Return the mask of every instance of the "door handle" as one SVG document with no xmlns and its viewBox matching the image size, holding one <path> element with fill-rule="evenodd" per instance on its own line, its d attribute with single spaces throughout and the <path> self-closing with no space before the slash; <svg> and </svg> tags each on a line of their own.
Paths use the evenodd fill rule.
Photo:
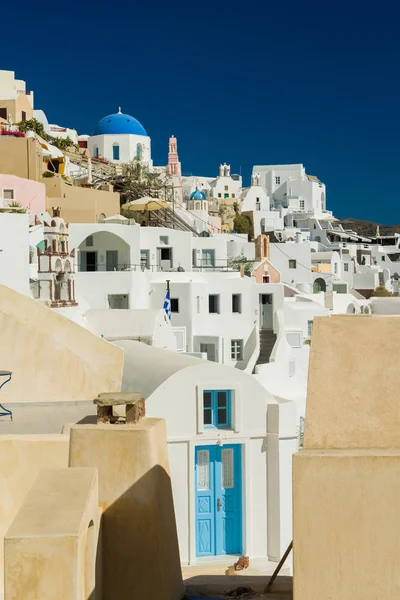
<svg viewBox="0 0 400 600">
<path fill-rule="evenodd" d="M 217 511 L 220 512 L 221 508 L 221 501 L 219 497 L 217 500 Z"/>
</svg>

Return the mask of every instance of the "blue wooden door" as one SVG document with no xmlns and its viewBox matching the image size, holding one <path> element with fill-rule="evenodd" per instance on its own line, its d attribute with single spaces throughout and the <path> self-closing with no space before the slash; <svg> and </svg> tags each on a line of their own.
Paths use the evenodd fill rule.
<svg viewBox="0 0 400 600">
<path fill-rule="evenodd" d="M 242 550 L 242 506 L 241 491 L 242 487 L 241 466 L 241 445 L 224 445 L 223 447 L 217 446 L 209 446 L 197 447 L 195 455 L 196 507 L 196 548 L 197 556 L 207 556 L 225 554 L 240 554 Z"/>
</svg>

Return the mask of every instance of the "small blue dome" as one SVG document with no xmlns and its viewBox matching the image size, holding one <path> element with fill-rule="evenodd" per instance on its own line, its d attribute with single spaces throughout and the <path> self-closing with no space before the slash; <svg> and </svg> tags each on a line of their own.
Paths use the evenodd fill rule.
<svg viewBox="0 0 400 600">
<path fill-rule="evenodd" d="M 98 122 L 93 132 L 92 136 L 103 135 L 107 135 L 130 134 L 143 136 L 147 136 L 147 132 L 138 120 L 131 116 L 120 112 L 106 116 Z"/>
<path fill-rule="evenodd" d="M 196 189 L 190 196 L 190 200 L 206 200 L 207 198 L 205 193 L 197 188 Z"/>
</svg>

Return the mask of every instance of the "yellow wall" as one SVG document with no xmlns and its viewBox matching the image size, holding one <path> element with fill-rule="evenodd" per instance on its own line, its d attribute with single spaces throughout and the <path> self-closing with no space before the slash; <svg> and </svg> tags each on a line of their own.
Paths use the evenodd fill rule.
<svg viewBox="0 0 400 600">
<path fill-rule="evenodd" d="M 4 286 L 0 286 L 0 365 L 3 370 L 13 371 L 12 381 L 2 389 L 2 399 L 5 403 L 20 402 L 55 402 L 93 399 L 101 392 L 120 390 L 123 364 L 123 350 L 107 342 L 49 308 Z"/>
<path fill-rule="evenodd" d="M 41 470 L 5 537 L 4 550 L 5 600 L 14 600 L 26 598 L 41 600 L 94 600 L 96 552 L 98 533 L 98 485 L 96 469 L 83 469 L 55 468 Z"/>
<path fill-rule="evenodd" d="M 4 536 L 20 508 L 27 494 L 34 482 L 40 470 L 44 468 L 68 467 L 69 435 L 41 435 L 8 435 L 0 436 L 0 565 L 0 598 L 3 588 L 3 542 Z"/>
<path fill-rule="evenodd" d="M 400 359 L 400 317 L 374 316 L 349 316 L 315 317 L 311 347 L 306 412 L 305 449 L 318 448 L 342 449 L 349 448 L 400 448 L 400 414 L 398 396 L 400 385 L 400 370 L 398 366 Z"/>
<path fill-rule="evenodd" d="M 18 138 L 10 136 L 0 136 L 0 173 L 15 175 L 36 181 L 43 182 L 42 176 L 43 168 L 43 156 L 41 147 L 34 138 Z"/>
<path fill-rule="evenodd" d="M 26 112 L 26 120 L 29 120 L 33 118 L 33 110 L 31 105 L 26 95 L 24 94 L 19 94 L 16 99 L 10 99 L 8 100 L 4 99 L 0 99 L 0 108 L 7 108 L 7 117 L 11 114 L 13 124 L 18 123 L 23 120 L 22 117 L 22 111 Z"/>
<path fill-rule="evenodd" d="M 47 209 L 50 213 L 53 206 L 58 206 L 62 209 L 61 214 L 65 221 L 69 223 L 97 223 L 101 214 L 109 217 L 120 213 L 120 201 L 118 193 L 109 191 L 92 189 L 69 185 L 60 177 L 54 177 L 41 179 L 45 182 L 47 199 L 46 201 Z"/>
<path fill-rule="evenodd" d="M 183 592 L 177 535 L 168 460 L 165 422 L 160 419 L 143 418 L 137 425 L 74 425 L 70 431 L 70 467 L 97 467 L 99 475 L 99 504 L 103 511 L 102 526 L 103 552 L 102 556 L 103 572 L 103 600 L 142 598 L 149 600 L 178 600 Z"/>
<path fill-rule="evenodd" d="M 318 263 L 317 265 L 313 265 L 312 270 L 315 272 L 327 273 L 331 273 L 332 271 L 332 267 L 331 263 Z"/>
<path fill-rule="evenodd" d="M 377 453 L 373 450 L 317 451 L 300 451 L 294 458 L 294 478 L 293 482 L 294 506 L 294 599 L 299 600 L 326 600 L 330 599 L 351 600 L 396 600 L 400 599 L 399 552 L 400 526 L 399 515 L 400 481 L 400 452 L 388 450 Z"/>
<path fill-rule="evenodd" d="M 399 510 L 400 484 L 400 416 L 398 396 L 400 377 L 398 366 L 400 327 L 400 317 L 358 316 L 316 317 L 314 324 L 311 345 L 305 425 L 304 450 L 294 456 L 293 473 L 294 527 L 293 531 L 294 583 L 294 599 L 299 600 L 327 600 L 334 597 L 343 600 L 397 600 L 400 596 L 400 582 L 398 561 L 400 532 Z"/>
</svg>

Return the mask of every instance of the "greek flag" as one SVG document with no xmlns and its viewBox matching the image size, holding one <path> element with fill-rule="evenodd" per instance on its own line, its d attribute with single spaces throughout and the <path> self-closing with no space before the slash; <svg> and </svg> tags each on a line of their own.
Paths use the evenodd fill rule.
<svg viewBox="0 0 400 600">
<path fill-rule="evenodd" d="M 165 312 L 168 319 L 171 320 L 171 310 L 170 295 L 170 291 L 167 289 L 166 293 L 163 307 Z"/>
</svg>

